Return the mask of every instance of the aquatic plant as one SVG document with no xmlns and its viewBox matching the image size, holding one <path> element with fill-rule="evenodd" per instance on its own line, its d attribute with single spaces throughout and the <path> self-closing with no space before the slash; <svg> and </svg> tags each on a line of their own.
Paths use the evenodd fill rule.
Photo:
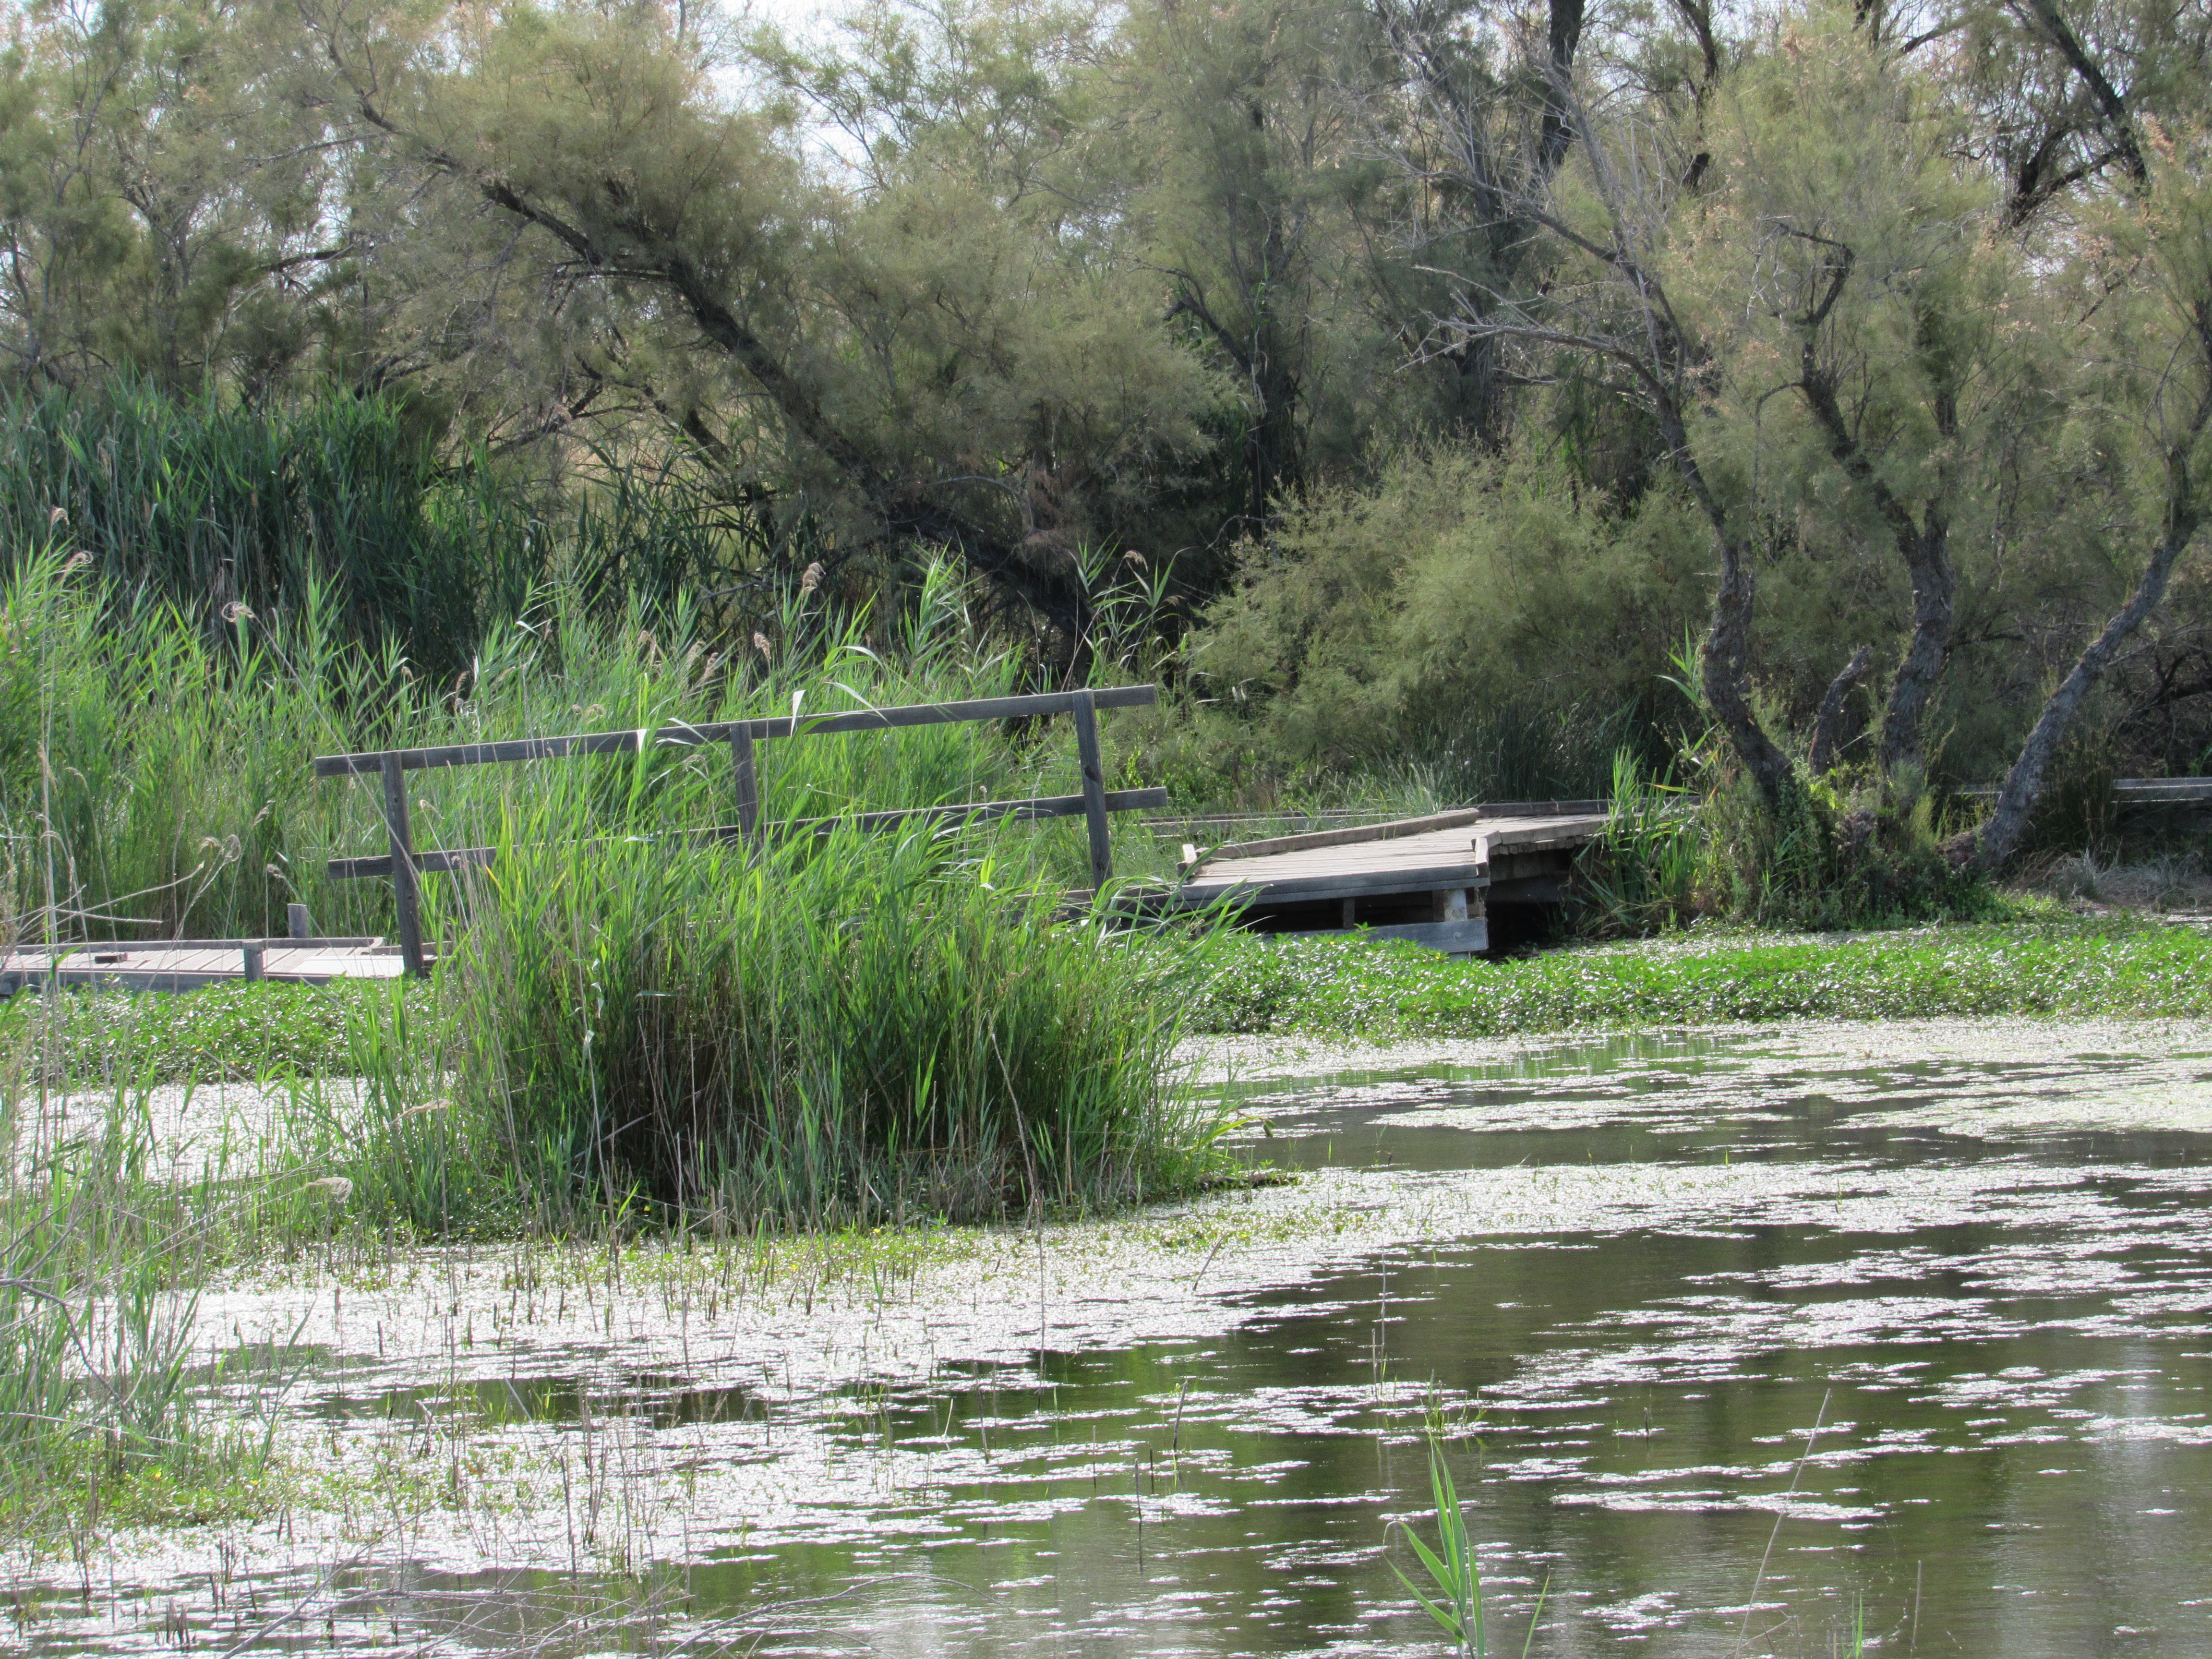
<svg viewBox="0 0 2212 1659">
<path fill-rule="evenodd" d="M 1432 1430 L 1428 1437 L 1428 1468 L 1439 1547 L 1432 1550 L 1410 1525 L 1398 1523 L 1424 1572 L 1430 1591 L 1425 1591 L 1394 1562 L 1392 1571 L 1435 1623 L 1453 1642 L 1459 1659 L 1486 1659 L 1489 1652 L 1485 1606 L 1479 1564 L 1464 1511 L 1444 1455 L 1442 1437 Z M 1548 1577 L 1531 1613 L 1522 1650 L 1523 1659 L 1530 1650 L 1548 1594 Z"/>
<path fill-rule="evenodd" d="M 558 804 L 543 803 L 509 819 L 495 863 L 460 896 L 468 923 L 440 972 L 434 1027 L 388 1041 L 379 1083 L 405 1112 L 451 1075 L 452 1124 L 500 1169 L 535 1225 L 566 1228 L 641 1201 L 662 1213 L 725 1225 L 763 1216 L 809 1224 L 1108 1206 L 1187 1187 L 1207 1167 L 1219 1116 L 1182 1098 L 1174 1061 L 1187 986 L 1205 971 L 1208 935 L 1149 941 L 1087 921 L 1055 922 L 1056 891 L 1029 878 L 981 832 L 831 835 L 676 850 L 641 841 L 586 843 L 562 833 Z M 422 1195 L 399 1207 L 416 1225 L 452 1225 Z"/>
<path fill-rule="evenodd" d="M 22 1537 L 70 1525 L 97 1535 L 101 1525 L 207 1518 L 252 1507 L 270 1456 L 270 1431 L 235 1391 L 221 1420 L 198 1398 L 192 1355 L 198 1301 L 213 1237 L 231 1200 L 216 1173 L 182 1181 L 150 1174 L 151 1132 L 143 1087 L 116 1087 L 98 1121 L 87 1127 L 36 1121 L 41 1092 L 9 1093 L 0 1109 L 0 1519 Z"/>
<path fill-rule="evenodd" d="M 1224 969 L 1210 979 L 1191 1022 L 1197 1031 L 1489 1036 L 1606 1027 L 1632 1029 L 1796 1018 L 1881 1019 L 2007 1015 L 2197 1017 L 2212 1013 L 2212 940 L 2196 930 L 2126 921 L 2069 921 L 1906 929 L 1838 939 L 1715 931 L 1674 942 L 1556 951 L 1522 959 L 1449 961 L 1412 945 L 1246 936 L 1224 943 Z"/>
</svg>

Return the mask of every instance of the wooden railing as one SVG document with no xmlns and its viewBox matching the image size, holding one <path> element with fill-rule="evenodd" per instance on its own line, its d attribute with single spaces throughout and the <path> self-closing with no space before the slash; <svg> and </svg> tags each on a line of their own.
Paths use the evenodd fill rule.
<svg viewBox="0 0 2212 1659">
<path fill-rule="evenodd" d="M 426 969 L 420 917 L 420 876 L 489 866 L 496 854 L 492 848 L 416 850 L 410 836 L 405 774 L 410 770 L 502 764 L 726 744 L 731 750 L 736 824 L 672 833 L 663 839 L 678 845 L 743 840 L 773 830 L 821 833 L 841 823 L 873 830 L 912 822 L 950 823 L 1083 816 L 1086 820 L 1093 890 L 1103 889 L 1112 876 L 1108 814 L 1165 806 L 1165 789 L 1106 790 L 1096 718 L 1097 709 L 1152 705 L 1156 687 L 1135 685 L 835 713 L 714 722 L 321 757 L 313 763 L 318 778 L 375 775 L 380 777 L 388 851 L 382 856 L 331 860 L 326 868 L 334 879 L 389 877 L 393 883 L 400 951 L 407 973 L 419 977 Z M 1075 795 L 965 803 L 763 824 L 756 746 L 761 741 L 1061 714 L 1073 717 L 1082 787 Z"/>
</svg>

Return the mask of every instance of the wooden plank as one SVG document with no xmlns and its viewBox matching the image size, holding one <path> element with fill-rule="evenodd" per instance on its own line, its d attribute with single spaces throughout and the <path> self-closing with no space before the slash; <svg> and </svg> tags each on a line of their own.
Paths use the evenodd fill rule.
<svg viewBox="0 0 2212 1659">
<path fill-rule="evenodd" d="M 425 972 L 421 935 L 418 880 L 409 826 L 409 811 L 404 769 L 396 754 L 386 754 L 380 761 L 384 812 L 389 842 L 388 869 L 393 884 L 398 930 L 402 957 L 410 976 L 421 977 Z"/>
<path fill-rule="evenodd" d="M 468 868 L 489 866 L 493 861 L 495 850 L 488 847 L 445 850 L 432 849 L 416 852 L 413 862 L 418 874 L 452 874 Z M 326 875 L 337 880 L 389 878 L 393 868 L 390 855 L 379 856 L 331 860 L 326 864 Z"/>
<path fill-rule="evenodd" d="M 1080 794 L 948 805 L 792 821 L 763 826 L 772 831 L 828 833 L 842 823 L 871 831 L 915 822 L 945 823 L 1005 820 L 1026 821 L 1078 816 L 1086 811 L 1086 797 Z M 415 855 L 415 868 L 424 873 L 453 873 L 461 870 L 491 866 L 497 851 L 493 848 L 422 850 Z M 737 842 L 750 834 L 742 824 L 691 830 L 673 830 L 657 837 L 600 837 L 604 842 L 646 838 L 678 847 Z M 392 861 L 386 856 L 331 860 L 325 866 L 329 878 L 340 880 L 388 877 Z M 1165 803 L 1164 787 L 1105 792 L 1105 810 L 1117 811 L 1155 809 Z"/>
<path fill-rule="evenodd" d="M 1435 830 L 1384 842 L 1370 842 L 1345 846 L 1301 848 L 1218 863 L 1206 861 L 1190 877 L 1194 880 L 1229 878 L 1262 883 L 1289 878 L 1366 871 L 1417 870 L 1439 864 L 1478 861 L 1474 842 L 1462 827 L 1456 830 Z"/>
<path fill-rule="evenodd" d="M 1580 849 L 1600 837 L 1604 832 L 1608 819 L 1593 818 L 1572 823 L 1544 826 L 1526 830 L 1506 830 L 1475 837 L 1477 851 L 1486 857 L 1498 854 Z"/>
<path fill-rule="evenodd" d="M 1486 803 L 1480 809 L 1484 816 L 1492 817 L 1605 817 L 1610 814 L 1610 802 L 1603 799 Z"/>
<path fill-rule="evenodd" d="M 2112 792 L 2118 801 L 2146 804 L 2212 801 L 2212 778 L 2167 778 L 2160 779 L 2114 779 Z M 1995 799 L 2002 793 L 2002 785 L 1960 787 L 1951 793 L 1963 799 Z"/>
<path fill-rule="evenodd" d="M 2117 779 L 2112 786 L 2116 798 L 2122 801 L 2191 803 L 2212 800 L 2212 778 Z"/>
<path fill-rule="evenodd" d="M 947 723 L 1040 716 L 1072 712 L 1078 695 L 1091 696 L 1096 708 L 1147 707 L 1157 702 L 1157 686 L 1147 684 L 1103 689 L 1085 693 L 1059 692 L 864 710 L 703 723 L 675 722 L 661 727 L 524 738 L 458 745 L 318 757 L 313 763 L 318 778 L 380 773 L 386 756 L 396 757 L 403 770 L 508 763 L 599 754 L 634 754 L 654 747 L 691 747 L 727 742 L 740 731 L 757 739 L 898 729 Z"/>
<path fill-rule="evenodd" d="M 1356 819 L 1376 822 L 1388 821 L 1385 814 L 1365 810 L 1328 809 L 1305 811 L 1285 811 L 1230 814 L 1199 815 L 1146 821 L 1143 827 L 1162 834 L 1182 834 L 1204 826 L 1218 827 L 1242 823 L 1277 822 L 1291 820 L 1325 824 L 1334 821 Z"/>
<path fill-rule="evenodd" d="M 1111 852 L 1102 758 L 1092 692 L 1079 690 L 1072 713 L 1077 738 L 1079 768 L 1093 890 L 1103 890 L 1111 879 Z"/>
<path fill-rule="evenodd" d="M 52 946 L 52 954 L 61 958 L 83 952 L 137 957 L 169 952 L 216 951 L 230 953 L 252 943 L 290 948 L 295 945 L 336 949 L 362 948 L 383 943 L 382 936 L 348 936 L 296 940 L 250 939 L 243 937 L 186 940 L 70 942 Z M 42 961 L 49 950 L 44 945 L 20 945 L 6 958 L 12 963 L 16 957 L 35 957 Z"/>
<path fill-rule="evenodd" d="M 748 731 L 740 730 L 732 733 L 729 740 L 732 761 L 734 793 L 738 830 L 748 836 L 757 832 L 759 821 L 759 794 L 754 738 Z"/>
<path fill-rule="evenodd" d="M 1305 832 L 1220 846 L 1207 854 L 1208 860 L 1255 857 L 1291 851 L 1328 848 L 1399 838 L 1474 823 L 1485 815 L 1485 808 L 1466 808 L 1413 818 Z"/>
<path fill-rule="evenodd" d="M 1086 814 L 1088 795 L 1079 794 L 902 809 L 799 821 L 771 827 L 791 830 L 811 829 L 826 834 L 842 823 L 872 830 L 920 820 L 941 823 L 1041 820 Z M 1103 809 L 1109 812 L 1152 809 L 1165 804 L 1165 787 L 1103 792 Z"/>
<path fill-rule="evenodd" d="M 1188 908 L 1232 896 L 1255 902 L 1277 904 L 1382 893 L 1410 893 L 1443 888 L 1485 888 L 1489 884 L 1486 866 L 1470 859 L 1452 864 L 1382 871 L 1346 872 L 1274 879 L 1258 879 L 1242 874 L 1212 879 L 1202 877 L 1187 883 L 1176 892 L 1176 902 Z"/>
</svg>

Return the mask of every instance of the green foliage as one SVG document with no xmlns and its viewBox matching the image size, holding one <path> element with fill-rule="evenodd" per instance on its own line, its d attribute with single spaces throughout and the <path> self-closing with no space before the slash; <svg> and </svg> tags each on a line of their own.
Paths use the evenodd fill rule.
<svg viewBox="0 0 2212 1659">
<path fill-rule="evenodd" d="M 1486 1659 L 1489 1653 L 1485 1606 L 1474 1543 L 1444 1455 L 1443 1437 L 1432 1424 L 1427 1438 L 1428 1469 L 1439 1546 L 1432 1550 L 1410 1526 L 1401 1525 L 1427 1581 L 1426 1591 L 1394 1563 L 1393 1571 L 1437 1626 L 1450 1639 L 1457 1659 Z M 1531 1648 L 1549 1589 L 1548 1577 L 1532 1613 L 1522 1645 L 1523 1659 Z"/>
<path fill-rule="evenodd" d="M 1699 876 L 1706 855 L 1702 811 L 1685 790 L 1649 777 L 1629 751 L 1617 754 L 1610 790 L 1606 793 L 1611 806 L 1604 835 L 1576 858 L 1573 909 L 1580 931 L 1600 937 L 1663 933 L 1686 925 L 1699 915 Z"/>
<path fill-rule="evenodd" d="M 1395 1564 L 1394 1573 L 1454 1644 L 1454 1652 L 1463 1659 L 1487 1659 L 1488 1650 L 1479 1563 L 1465 1515 L 1438 1439 L 1432 1435 L 1428 1443 L 1428 1464 L 1439 1547 L 1433 1551 L 1409 1525 L 1404 1534 L 1425 1574 L 1435 1600 Z"/>
<path fill-rule="evenodd" d="M 326 395 L 255 407 L 213 390 L 196 397 L 170 397 L 144 383 L 118 379 L 82 398 L 58 390 L 0 400 L 0 580 L 16 576 L 49 545 L 84 554 L 121 607 L 173 603 L 221 637 L 228 631 L 222 611 L 234 603 L 271 618 L 318 608 L 349 638 L 372 646 L 399 641 L 417 669 L 444 679 L 465 668 L 491 620 L 520 609 L 537 574 L 526 532 L 492 484 L 447 482 L 432 447 L 396 399 Z"/>
<path fill-rule="evenodd" d="M 1214 696 L 1249 714 L 1250 738 L 1291 765 L 1351 766 L 1397 756 L 1448 772 L 1464 799 L 1572 798 L 1601 789 L 1622 738 L 1650 730 L 1649 713 L 1626 732 L 1616 712 L 1648 708 L 1668 653 L 1701 601 L 1688 592 L 1688 573 L 1704 556 L 1698 538 L 1674 497 L 1655 493 L 1624 514 L 1581 489 L 1554 460 L 1521 451 L 1498 460 L 1445 453 L 1401 459 L 1375 492 L 1322 494 L 1291 514 L 1268 544 L 1249 549 L 1240 588 L 1209 610 L 1190 655 Z"/>
<path fill-rule="evenodd" d="M 1573 949 L 1520 960 L 1452 962 L 1409 945 L 1243 939 L 1192 1017 L 1194 1029 L 1218 1032 L 1304 1031 L 1337 1035 L 1492 1037 L 1595 1028 L 1633 1029 L 1800 1018 L 1880 1019 L 2009 1015 L 2200 1017 L 2212 1012 L 2212 942 L 2191 930 L 2134 924 L 2010 924 L 1916 929 L 1844 939 L 1783 939 L 1726 934 L 1650 945 Z"/>
<path fill-rule="evenodd" d="M 857 832 L 678 854 L 636 843 L 580 847 L 562 835 L 563 802 L 517 811 L 491 871 L 471 888 L 468 934 L 441 969 L 434 1039 L 388 1044 L 425 1091 L 451 1073 L 452 1107 L 438 1112 L 498 1158 L 541 1225 L 564 1222 L 572 1206 L 617 1211 L 633 1199 L 720 1225 L 763 1216 L 815 1226 L 939 1213 L 967 1219 L 1051 1207 L 1109 1206 L 1185 1187 L 1208 1162 L 1211 1127 L 1172 1087 L 1183 985 L 1198 976 L 1205 943 L 1149 951 L 1096 926 L 1054 924 L 1055 893 L 1030 883 L 978 832 L 871 837 Z"/>
<path fill-rule="evenodd" d="M 409 676 L 395 652 L 352 645 L 313 586 L 300 615 L 237 623 L 217 641 L 177 610 L 149 602 L 127 606 L 54 555 L 24 561 L 0 601 L 0 825 L 11 855 L 0 865 L 0 927 L 26 928 L 52 898 L 63 936 L 248 938 L 283 934 L 288 902 L 306 902 L 319 933 L 387 933 L 389 890 L 381 882 L 334 883 L 323 869 L 329 857 L 382 850 L 380 799 L 372 779 L 318 782 L 310 768 L 316 754 L 823 708 L 989 696 L 1023 689 L 1022 659 L 994 641 L 969 608 L 974 594 L 942 564 L 924 568 L 902 613 L 884 617 L 793 588 L 741 654 L 711 647 L 690 602 L 609 611 L 573 583 L 544 592 L 530 609 L 479 642 L 469 672 L 448 689 Z M 766 746 L 762 785 L 773 818 L 1074 789 L 1073 749 L 1062 723 L 1049 743 L 1019 741 L 987 726 L 942 726 L 888 737 L 834 738 Z M 690 749 L 656 755 L 643 788 L 585 793 L 588 820 L 599 830 L 703 829 L 729 817 L 726 751 Z M 498 768 L 419 775 L 415 832 L 422 846 L 483 845 L 498 831 L 504 796 L 522 774 Z M 1080 869 L 1079 829 L 1066 824 L 1028 831 L 1041 856 L 1073 876 Z"/>
<path fill-rule="evenodd" d="M 106 1527 L 205 1520 L 258 1512 L 272 1495 L 269 1424 L 221 1423 L 196 1396 L 193 1334 L 210 1218 L 224 1206 L 219 1185 L 205 1181 L 186 1192 L 149 1179 L 151 1134 L 142 1091 L 118 1085 L 102 1121 L 64 1140 L 44 1137 L 23 1110 L 39 1097 L 9 1089 L 0 1109 L 0 1143 L 8 1162 L 0 1182 L 0 1516 L 15 1536 L 33 1540 L 67 1530 L 80 1546 Z M 262 1399 L 249 1375 L 234 1400 Z"/>
<path fill-rule="evenodd" d="M 1706 911 L 1761 927 L 1824 930 L 1988 916 L 2001 909 L 1985 872 L 1948 858 L 1937 835 L 1934 799 L 1868 787 L 1857 801 L 1839 795 L 1830 781 L 1808 782 L 1796 776 L 1776 804 L 1761 800 L 1746 781 L 1728 778 L 1706 800 L 1699 813 L 1707 855 L 1700 880 Z"/>
<path fill-rule="evenodd" d="M 0 1005 L 0 1052 L 18 1052 L 46 1070 L 52 1083 L 117 1086 L 122 1083 L 161 1084 L 345 1075 L 352 1050 L 349 1026 L 362 1017 L 361 1000 L 383 993 L 365 985 L 340 983 L 324 988 L 270 981 L 258 984 L 217 983 L 183 995 L 72 989 L 52 998 L 26 991 Z"/>
</svg>

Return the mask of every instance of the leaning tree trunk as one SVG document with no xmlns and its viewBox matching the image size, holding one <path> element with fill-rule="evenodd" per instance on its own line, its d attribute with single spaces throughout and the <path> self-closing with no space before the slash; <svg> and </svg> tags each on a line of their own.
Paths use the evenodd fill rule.
<svg viewBox="0 0 2212 1659">
<path fill-rule="evenodd" d="M 1881 743 L 1881 768 L 1889 777 L 1923 769 L 1925 712 L 1948 656 L 1955 614 L 1956 576 L 1948 554 L 1948 522 L 1939 502 L 1926 507 L 1919 534 L 1899 539 L 1908 562 L 1914 601 L 1914 626 L 1892 688 L 1885 714 Z"/>
<path fill-rule="evenodd" d="M 1754 568 L 1745 548 L 1735 535 L 1727 507 L 1711 488 L 1694 455 L 1674 390 L 1658 376 L 1648 377 L 1676 470 L 1712 528 L 1722 563 L 1702 664 L 1702 683 L 1708 707 L 1770 806 L 1778 803 L 1791 771 L 1791 761 L 1763 729 L 1749 701 L 1748 662 L 1755 594 Z"/>
<path fill-rule="evenodd" d="M 1808 770 L 1816 776 L 1832 769 L 1842 745 L 1844 720 L 1849 693 L 1865 675 L 1873 660 L 1870 647 L 1861 644 L 1828 686 L 1817 712 L 1808 761 Z"/>
<path fill-rule="evenodd" d="M 2129 600 L 2084 651 L 2049 699 L 2003 782 L 1996 809 L 1978 836 L 1973 850 L 1978 862 L 1992 869 L 2008 860 L 2017 848 L 2039 800 L 2051 760 L 2086 698 L 2119 649 L 2161 602 L 2178 559 L 2191 542 L 2204 513 L 2192 499 L 2186 507 L 2178 500 L 2170 509 L 2167 527 Z"/>
<path fill-rule="evenodd" d="M 1748 657 L 1754 594 L 1753 571 L 1741 548 L 1724 532 L 1720 534 L 1722 569 L 1704 656 L 1703 683 L 1709 707 L 1770 805 L 1778 802 L 1792 768 L 1789 757 L 1765 732 L 1748 701 Z"/>
<path fill-rule="evenodd" d="M 1861 445 L 1836 394 L 1834 369 L 1820 360 L 1816 333 L 1808 333 L 1801 348 L 1801 391 L 1828 441 L 1831 456 L 1873 503 L 1890 532 L 1911 582 L 1914 623 L 1884 711 L 1880 751 L 1881 769 L 1889 777 L 1923 769 L 1925 710 L 1948 658 L 1956 609 L 1956 575 L 1948 551 L 1948 512 L 1942 489 L 1923 506 L 1918 520 L 1884 482 Z M 1936 428 L 1944 443 L 1955 443 L 1959 433 L 1956 393 L 1946 386 L 1933 400 Z M 1825 303 L 1806 321 L 1815 330 L 1838 297 L 1854 265 L 1846 248 L 1832 267 L 1834 273 Z"/>
</svg>

